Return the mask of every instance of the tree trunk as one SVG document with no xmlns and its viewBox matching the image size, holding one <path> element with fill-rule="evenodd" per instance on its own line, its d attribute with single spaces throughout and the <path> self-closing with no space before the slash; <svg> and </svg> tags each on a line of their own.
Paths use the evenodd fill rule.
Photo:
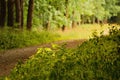
<svg viewBox="0 0 120 80">
<path fill-rule="evenodd" d="M 65 0 L 65 9 L 66 11 L 64 15 L 67 19 L 68 17 L 68 0 Z M 64 31 L 66 29 L 66 25 L 64 24 L 62 27 L 62 31 Z"/>
<path fill-rule="evenodd" d="M 17 27 L 21 29 L 21 7 L 20 0 L 15 0 L 16 12 L 16 19 Z"/>
<path fill-rule="evenodd" d="M 95 24 L 95 17 L 93 15 L 92 20 L 92 24 Z"/>
<path fill-rule="evenodd" d="M 78 25 L 77 24 L 73 19 L 72 24 L 72 28 L 74 28 Z"/>
<path fill-rule="evenodd" d="M 9 26 L 13 27 L 14 25 L 14 0 L 8 0 L 7 6 L 8 10 L 8 17 L 7 22 L 7 26 Z"/>
<path fill-rule="evenodd" d="M 34 4 L 34 0 L 29 0 L 28 12 L 27 19 L 27 30 L 31 30 L 32 26 L 32 17 Z"/>
<path fill-rule="evenodd" d="M 81 24 L 85 24 L 84 16 L 82 14 L 81 17 Z"/>
<path fill-rule="evenodd" d="M 50 21 L 47 21 L 45 25 L 45 30 L 49 30 L 50 28 Z"/>
<path fill-rule="evenodd" d="M 0 27 L 4 27 L 5 26 L 6 18 L 6 0 L 0 0 Z"/>
<path fill-rule="evenodd" d="M 97 17 L 97 24 L 100 24 L 100 21 Z"/>
<path fill-rule="evenodd" d="M 64 24 L 62 27 L 62 31 L 64 31 L 66 27 Z"/>
<path fill-rule="evenodd" d="M 75 12 L 73 10 L 72 14 L 73 18 L 72 23 L 72 28 L 75 28 L 77 25 L 74 18 L 75 16 Z"/>
<path fill-rule="evenodd" d="M 23 0 L 20 0 L 21 10 L 21 27 L 23 30 L 24 21 L 24 19 L 23 14 L 24 16 L 23 11 Z"/>
</svg>

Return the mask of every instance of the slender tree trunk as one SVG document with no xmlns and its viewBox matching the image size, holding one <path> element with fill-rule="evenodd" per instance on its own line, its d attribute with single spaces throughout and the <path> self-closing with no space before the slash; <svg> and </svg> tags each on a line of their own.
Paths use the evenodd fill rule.
<svg viewBox="0 0 120 80">
<path fill-rule="evenodd" d="M 65 3 L 65 9 L 66 11 L 64 15 L 67 19 L 68 17 L 68 0 L 66 0 Z M 65 23 L 62 27 L 62 31 L 64 31 L 66 27 Z"/>
<path fill-rule="evenodd" d="M 23 0 L 20 0 L 21 10 L 21 28 L 23 29 L 24 22 L 23 9 Z"/>
<path fill-rule="evenodd" d="M 77 24 L 73 19 L 72 24 L 72 28 L 74 28 L 78 25 Z"/>
<path fill-rule="evenodd" d="M 97 24 L 100 24 L 100 21 L 97 17 Z"/>
<path fill-rule="evenodd" d="M 51 25 L 49 17 L 48 16 L 48 20 L 45 21 L 45 30 L 50 30 Z M 51 10 L 49 9 L 48 9 L 49 11 Z M 50 4 L 50 3 L 49 2 L 49 4 Z M 54 17 L 53 16 L 53 18 L 54 18 Z"/>
<path fill-rule="evenodd" d="M 73 18 L 72 23 L 72 28 L 75 28 L 77 25 L 74 19 L 75 15 L 75 12 L 73 10 L 72 14 Z"/>
<path fill-rule="evenodd" d="M 66 0 L 65 4 L 66 8 L 66 12 L 65 15 L 67 19 L 69 15 L 68 12 L 68 6 L 69 2 L 68 1 L 70 0 Z"/>
<path fill-rule="evenodd" d="M 64 31 L 66 27 L 64 24 L 62 27 L 62 31 Z"/>
<path fill-rule="evenodd" d="M 45 27 L 46 30 L 49 30 L 50 28 L 50 21 L 47 21 Z"/>
<path fill-rule="evenodd" d="M 92 24 L 95 24 L 95 17 L 93 16 L 92 20 Z"/>
<path fill-rule="evenodd" d="M 8 13 L 7 26 L 9 26 L 13 27 L 14 25 L 14 0 L 8 0 L 7 4 L 8 12 Z"/>
<path fill-rule="evenodd" d="M 4 27 L 5 26 L 6 18 L 6 0 L 0 0 L 0 27 Z"/>
<path fill-rule="evenodd" d="M 82 14 L 81 17 L 81 24 L 85 24 L 84 16 Z"/>
<path fill-rule="evenodd" d="M 29 0 L 28 12 L 27 19 L 27 30 L 31 30 L 32 28 L 32 20 L 33 10 L 34 4 L 34 0 Z"/>
<path fill-rule="evenodd" d="M 21 7 L 20 0 L 15 0 L 16 12 L 16 19 L 17 27 L 21 29 Z"/>
<path fill-rule="evenodd" d="M 62 31 L 65 31 L 66 27 L 65 23 L 62 27 Z M 67 13 L 66 13 L 64 15 L 67 19 Z"/>
</svg>

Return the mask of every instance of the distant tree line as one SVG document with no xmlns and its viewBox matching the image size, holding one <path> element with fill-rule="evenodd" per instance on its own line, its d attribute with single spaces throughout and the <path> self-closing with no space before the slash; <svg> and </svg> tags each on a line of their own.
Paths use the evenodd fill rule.
<svg viewBox="0 0 120 80">
<path fill-rule="evenodd" d="M 78 25 L 88 23 L 94 24 L 95 23 L 99 23 L 97 24 L 104 23 L 102 24 L 109 22 L 107 21 L 111 20 L 111 17 L 115 17 L 114 16 L 118 18 L 120 16 L 118 15 L 120 12 L 120 0 L 37 0 L 33 3 L 35 3 L 35 13 L 34 18 L 38 17 L 38 21 L 36 22 L 39 22 L 38 25 L 40 24 L 43 28 L 48 29 L 52 28 L 53 27 L 58 27 L 63 29 L 63 31 L 66 27 L 71 26 L 73 28 L 77 26 Z"/>
</svg>

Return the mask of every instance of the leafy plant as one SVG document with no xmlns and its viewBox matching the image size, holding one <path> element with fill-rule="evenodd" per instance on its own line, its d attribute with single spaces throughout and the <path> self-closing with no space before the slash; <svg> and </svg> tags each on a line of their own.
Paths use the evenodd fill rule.
<svg viewBox="0 0 120 80">
<path fill-rule="evenodd" d="M 87 80 L 119 80 L 120 78 L 120 67 L 119 69 L 120 63 L 120 41 L 119 43 L 120 37 L 120 30 L 112 28 L 111 30 L 110 28 L 110 35 L 105 36 L 103 35 L 102 35 L 98 37 L 97 36 L 90 40 L 85 42 L 77 48 L 75 49 L 66 49 L 64 45 L 60 47 L 56 45 L 53 45 L 53 48 L 39 48 L 37 53 L 34 55 L 28 60 L 23 65 L 20 61 L 18 64 L 13 70 L 11 74 L 7 77 L 5 78 L 12 80 L 17 80 L 15 79 L 22 80 L 64 80 Z"/>
</svg>

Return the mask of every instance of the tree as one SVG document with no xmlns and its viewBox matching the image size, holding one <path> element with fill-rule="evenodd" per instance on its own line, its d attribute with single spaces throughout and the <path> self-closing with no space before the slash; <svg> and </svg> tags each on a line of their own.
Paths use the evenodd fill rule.
<svg viewBox="0 0 120 80">
<path fill-rule="evenodd" d="M 29 0 L 28 12 L 27 19 L 27 30 L 31 30 L 32 26 L 32 18 L 34 5 L 34 0 Z"/>
<path fill-rule="evenodd" d="M 7 26 L 12 26 L 12 27 L 16 26 L 15 23 L 17 23 L 17 27 L 21 29 L 23 28 L 24 19 L 25 21 L 27 18 L 27 30 L 31 30 L 32 26 L 32 22 L 33 20 L 33 24 L 41 25 L 44 29 L 48 29 L 53 27 L 56 28 L 62 28 L 63 32 L 65 29 L 65 28 L 70 26 L 74 27 L 81 22 L 86 23 L 90 23 L 98 21 L 98 23 L 101 21 L 106 21 L 112 16 L 117 16 L 120 11 L 120 5 L 117 4 L 120 2 L 119 0 L 82 0 L 80 0 L 0 0 L 0 26 L 3 27 L 5 26 L 5 23 L 7 23 Z M 33 13 L 33 7 L 35 7 L 34 9 L 34 16 Z M 26 3 L 23 6 L 23 1 Z M 25 13 L 23 14 L 23 9 L 24 9 Z M 27 17 L 23 15 L 27 15 L 25 14 L 28 13 L 27 16 Z M 6 6 L 6 1 L 7 3 L 7 9 Z M 25 10 L 29 9 L 28 10 L 28 11 Z M 7 19 L 6 17 L 7 15 Z M 15 17 L 15 21 L 14 19 Z M 35 6 L 34 5 L 35 3 Z M 8 20 L 5 20 L 6 19 Z"/>
<path fill-rule="evenodd" d="M 24 20 L 24 16 L 23 9 L 24 5 L 23 4 L 23 0 L 20 0 L 21 10 L 21 27 L 23 30 Z"/>
<path fill-rule="evenodd" d="M 8 0 L 7 4 L 8 14 L 7 12 L 8 16 L 7 21 L 7 26 L 13 27 L 14 25 L 14 0 Z"/>
<path fill-rule="evenodd" d="M 21 18 L 22 19 L 21 15 L 22 17 L 21 5 L 21 1 L 19 0 L 15 0 L 15 4 L 16 8 L 15 6 L 16 10 L 16 22 L 18 27 L 21 28 L 21 20 L 22 22 Z"/>
<path fill-rule="evenodd" d="M 4 27 L 5 26 L 6 18 L 6 0 L 0 0 L 0 27 Z"/>
<path fill-rule="evenodd" d="M 15 0 L 15 4 L 16 14 L 16 19 L 17 27 L 21 29 L 23 29 L 23 0 Z"/>
<path fill-rule="evenodd" d="M 64 15 L 66 18 L 67 20 L 69 15 L 68 13 L 68 10 L 69 6 L 68 8 L 69 2 L 69 0 L 65 0 L 64 6 L 65 4 L 65 10 Z M 66 25 L 65 23 L 62 27 L 62 31 L 64 31 L 67 26 Z"/>
</svg>

